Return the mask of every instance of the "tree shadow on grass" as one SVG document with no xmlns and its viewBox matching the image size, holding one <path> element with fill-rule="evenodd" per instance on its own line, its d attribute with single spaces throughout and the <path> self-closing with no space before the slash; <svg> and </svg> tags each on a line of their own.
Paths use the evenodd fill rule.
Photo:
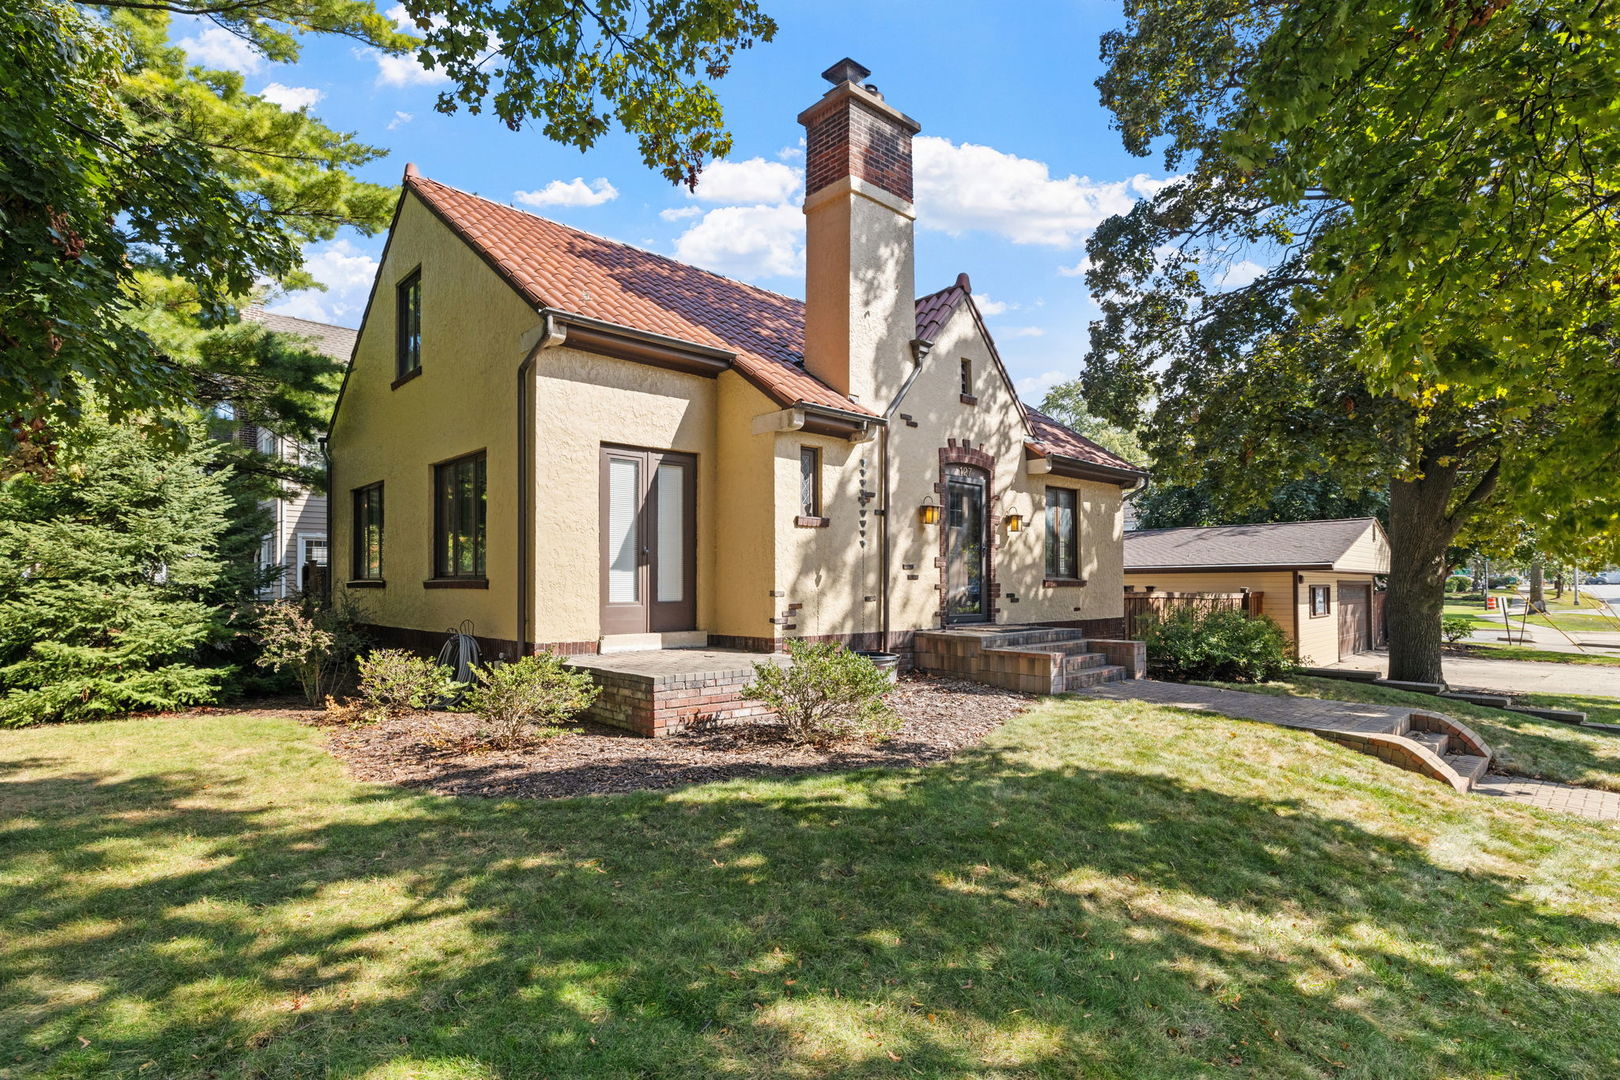
<svg viewBox="0 0 1620 1080">
<path fill-rule="evenodd" d="M 1203 1075 L 1212 1066 L 1250 1076 L 1611 1075 L 1620 1004 L 1600 985 L 1567 975 L 1592 950 L 1614 950 L 1617 928 L 1537 903 L 1512 878 L 1439 866 L 1422 848 L 1288 800 L 1235 796 L 1156 775 L 1098 768 L 1039 768 L 983 750 L 934 769 L 787 780 L 743 791 L 714 788 L 545 803 L 451 801 L 368 787 L 301 813 L 206 770 L 114 778 L 88 773 L 0 781 L 0 811 L 33 821 L 0 832 L 0 1068 L 19 1076 L 757 1076 Z"/>
</svg>

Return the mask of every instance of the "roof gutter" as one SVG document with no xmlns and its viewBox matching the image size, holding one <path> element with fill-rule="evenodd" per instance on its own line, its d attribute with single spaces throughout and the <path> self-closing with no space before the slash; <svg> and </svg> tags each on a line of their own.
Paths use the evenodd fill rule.
<svg viewBox="0 0 1620 1080">
<path fill-rule="evenodd" d="M 602 355 L 712 378 L 731 367 L 736 355 L 733 351 L 571 313 L 541 308 L 542 315 L 565 333 L 570 347 Z"/>
<path fill-rule="evenodd" d="M 1048 472 L 1055 475 L 1073 478 L 1099 481 L 1119 485 L 1125 493 L 1135 491 L 1146 482 L 1148 475 L 1146 471 L 1105 465 L 1070 456 L 1045 452 L 1033 447 L 1038 456 L 1031 464 L 1030 472 Z"/>
</svg>

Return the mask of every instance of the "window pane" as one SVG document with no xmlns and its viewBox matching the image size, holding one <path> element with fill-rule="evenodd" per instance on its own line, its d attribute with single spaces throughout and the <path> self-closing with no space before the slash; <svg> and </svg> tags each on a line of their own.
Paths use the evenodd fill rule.
<svg viewBox="0 0 1620 1080">
<path fill-rule="evenodd" d="M 811 447 L 801 447 L 800 478 L 801 514 L 808 517 L 820 517 L 819 480 L 819 451 Z"/>
<path fill-rule="evenodd" d="M 475 521 L 473 530 L 474 542 L 474 575 L 483 578 L 486 572 L 486 514 L 487 510 L 486 477 L 486 458 L 482 454 L 475 460 Z"/>
<path fill-rule="evenodd" d="M 657 575 L 656 598 L 657 602 L 679 602 L 684 600 L 686 529 L 686 492 L 685 469 L 682 465 L 660 464 L 656 471 L 657 554 L 655 563 Z"/>
<path fill-rule="evenodd" d="M 609 494 L 608 523 L 608 600 L 617 603 L 633 603 L 639 600 L 638 552 L 639 548 L 640 463 L 633 460 L 610 457 L 608 467 Z"/>
</svg>

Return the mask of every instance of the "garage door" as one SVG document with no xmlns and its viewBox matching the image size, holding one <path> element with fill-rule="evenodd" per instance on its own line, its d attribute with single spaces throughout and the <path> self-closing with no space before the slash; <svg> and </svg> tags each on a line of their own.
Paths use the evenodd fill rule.
<svg viewBox="0 0 1620 1080">
<path fill-rule="evenodd" d="M 1340 658 L 1371 649 L 1371 587 L 1369 583 L 1346 582 L 1342 581 L 1337 583 L 1338 599 L 1338 633 Z"/>
</svg>

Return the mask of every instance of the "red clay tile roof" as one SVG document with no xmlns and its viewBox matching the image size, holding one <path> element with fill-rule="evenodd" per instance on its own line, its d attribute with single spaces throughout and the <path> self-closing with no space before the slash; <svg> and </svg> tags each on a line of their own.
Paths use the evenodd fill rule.
<svg viewBox="0 0 1620 1080">
<path fill-rule="evenodd" d="M 803 369 L 804 302 L 553 222 L 421 177 L 408 165 L 404 184 L 471 246 L 531 304 L 734 352 L 734 368 L 784 407 L 803 403 L 871 415 L 871 411 L 846 398 Z M 1140 471 L 1135 467 L 1027 405 L 1023 406 L 1039 452 L 1070 457 L 1108 467 Z M 949 287 L 916 300 L 917 338 L 932 342 L 972 289 L 966 273 Z"/>
<path fill-rule="evenodd" d="M 917 339 L 930 342 L 936 340 L 949 318 L 960 304 L 971 292 L 971 285 L 967 273 L 961 273 L 951 286 L 916 300 Z"/>
<path fill-rule="evenodd" d="M 1029 405 L 1023 404 L 1024 412 L 1033 435 L 1035 449 L 1043 455 L 1055 455 L 1072 458 L 1107 468 L 1146 472 L 1141 468 L 1112 453 Z"/>
<path fill-rule="evenodd" d="M 802 302 L 498 204 L 408 172 L 404 183 L 454 231 L 469 243 L 531 304 L 735 352 L 734 368 L 784 407 L 804 403 L 870 415 L 869 411 L 802 370 L 804 317 Z"/>
</svg>

